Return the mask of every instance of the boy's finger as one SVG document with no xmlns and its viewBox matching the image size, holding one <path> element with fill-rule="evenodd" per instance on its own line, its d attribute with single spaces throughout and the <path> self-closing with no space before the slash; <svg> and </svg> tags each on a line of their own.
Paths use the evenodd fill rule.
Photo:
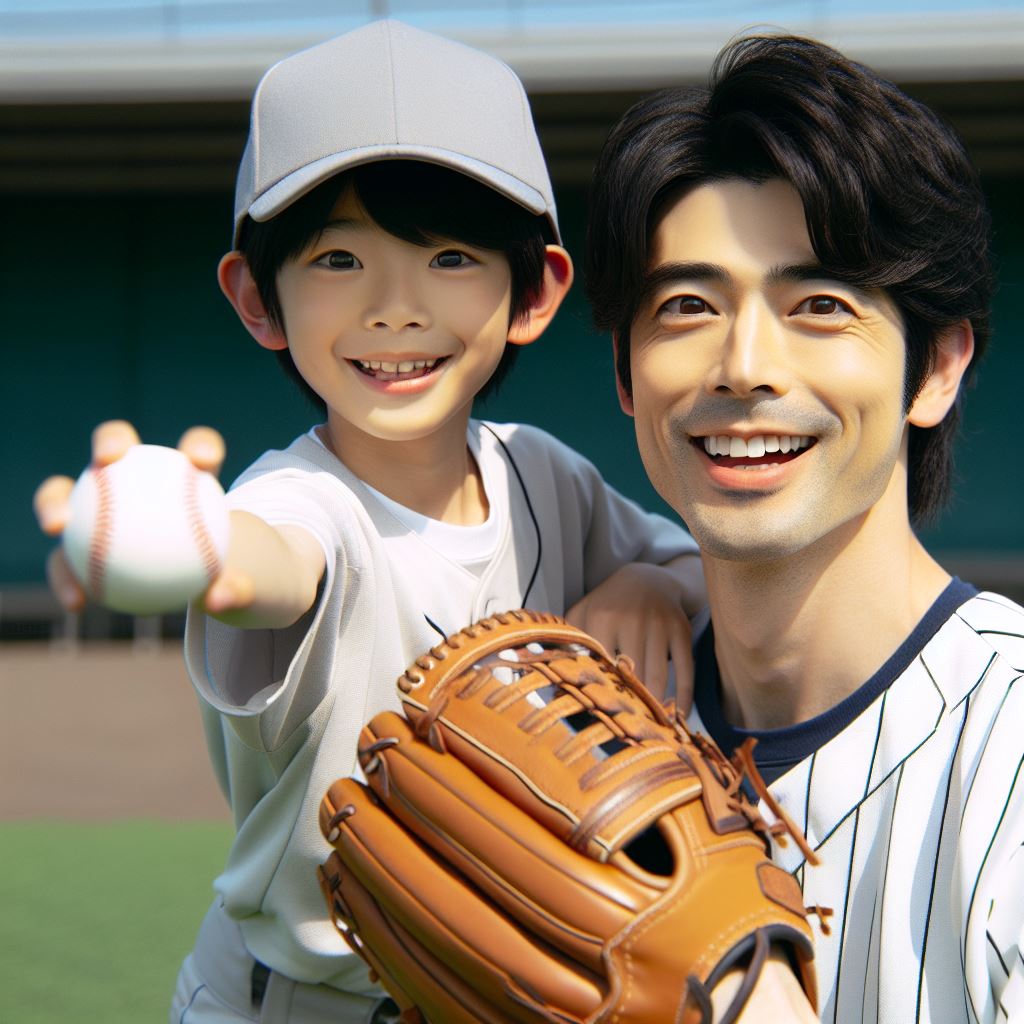
<svg viewBox="0 0 1024 1024">
<path fill-rule="evenodd" d="M 670 643 L 670 652 L 672 661 L 675 684 L 675 704 L 684 715 L 688 714 L 693 702 L 694 680 L 694 664 L 689 635 L 681 634 Z"/>
<path fill-rule="evenodd" d="M 579 601 L 564 612 L 563 616 L 567 622 L 574 626 L 585 631 L 586 611 L 586 598 Z"/>
<path fill-rule="evenodd" d="M 177 446 L 193 463 L 197 468 L 215 475 L 219 473 L 225 457 L 225 443 L 220 433 L 212 428 L 204 426 L 195 426 L 184 432 Z"/>
<path fill-rule="evenodd" d="M 122 457 L 129 448 L 141 443 L 138 433 L 131 424 L 123 420 L 115 420 L 102 423 L 92 433 L 92 463 L 97 466 L 107 465 Z"/>
<path fill-rule="evenodd" d="M 59 535 L 67 525 L 69 497 L 75 482 L 68 476 L 53 476 L 43 481 L 34 493 L 33 500 L 33 508 L 39 525 L 43 532 L 51 536 Z"/>
<path fill-rule="evenodd" d="M 70 611 L 78 611 L 84 606 L 86 599 L 84 590 L 72 572 L 60 547 L 50 553 L 46 564 L 48 584 L 64 609 Z"/>
<path fill-rule="evenodd" d="M 205 611 L 210 614 L 219 614 L 248 607 L 252 602 L 255 595 L 253 581 L 247 574 L 226 568 L 211 585 L 206 592 L 202 602 Z"/>
<path fill-rule="evenodd" d="M 659 700 L 664 700 L 668 679 L 668 659 L 669 653 L 668 642 L 662 630 L 653 628 L 647 632 L 642 653 L 643 663 L 639 666 L 644 674 L 637 673 L 652 694 Z"/>
</svg>

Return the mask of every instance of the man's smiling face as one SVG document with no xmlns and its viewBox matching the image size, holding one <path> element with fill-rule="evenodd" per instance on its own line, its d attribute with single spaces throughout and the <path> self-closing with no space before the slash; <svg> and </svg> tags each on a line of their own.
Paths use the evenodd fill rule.
<svg viewBox="0 0 1024 1024">
<path fill-rule="evenodd" d="M 623 395 L 624 408 L 635 416 L 638 441 L 645 467 L 659 493 L 678 511 L 709 555 L 732 560 L 765 561 L 794 554 L 868 513 L 889 489 L 905 489 L 905 471 L 900 455 L 907 425 L 903 407 L 904 341 L 900 314 L 884 293 L 864 291 L 827 277 L 817 265 L 797 192 L 787 183 L 776 179 L 761 184 L 732 179 L 696 187 L 668 205 L 653 235 L 648 291 L 630 330 L 632 397 Z M 905 499 L 889 504 L 905 510 Z"/>
</svg>

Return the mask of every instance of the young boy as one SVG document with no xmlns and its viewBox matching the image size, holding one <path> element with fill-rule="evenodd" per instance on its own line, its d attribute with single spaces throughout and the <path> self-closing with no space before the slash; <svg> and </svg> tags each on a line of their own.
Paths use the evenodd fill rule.
<svg viewBox="0 0 1024 1024">
<path fill-rule="evenodd" d="M 638 508 L 607 487 L 590 464 L 538 429 L 473 421 L 471 404 L 506 368 L 516 348 L 540 337 L 572 282 L 571 261 L 560 245 L 551 188 L 522 85 L 504 64 L 460 45 L 393 22 L 378 22 L 288 58 L 267 72 L 253 99 L 251 133 L 237 180 L 235 246 L 218 267 L 220 286 L 256 342 L 276 352 L 326 410 L 326 421 L 281 451 L 267 452 L 231 489 L 232 541 L 227 566 L 188 618 L 186 662 L 199 695 L 213 763 L 231 806 L 238 832 L 193 952 L 182 968 L 170 1018 L 177 1024 L 219 1021 L 362 1022 L 387 1019 L 389 1005 L 327 919 L 314 868 L 327 854 L 316 823 L 319 802 L 332 780 L 355 771 L 355 742 L 362 723 L 395 701 L 394 681 L 408 663 L 440 638 L 487 614 L 522 606 L 562 612 L 635 659 L 656 690 L 663 690 L 668 651 L 677 665 L 689 665 L 685 604 L 694 611 L 703 589 L 694 544 L 681 529 Z M 96 459 L 109 461 L 137 438 L 126 424 L 107 424 L 96 435 Z M 182 446 L 207 467 L 218 463 L 220 438 L 199 430 Z M 60 528 L 62 484 L 49 484 L 39 504 L 48 529 Z M 58 590 L 70 582 L 59 560 L 53 575 Z"/>
</svg>

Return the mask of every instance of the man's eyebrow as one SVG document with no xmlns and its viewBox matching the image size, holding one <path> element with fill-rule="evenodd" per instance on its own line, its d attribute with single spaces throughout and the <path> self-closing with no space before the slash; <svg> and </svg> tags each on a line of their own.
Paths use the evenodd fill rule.
<svg viewBox="0 0 1024 1024">
<path fill-rule="evenodd" d="M 826 268 L 819 263 L 812 261 L 807 263 L 797 264 L 781 264 L 772 268 L 766 277 L 766 283 L 769 287 L 781 284 L 813 281 L 832 282 L 866 295 L 866 290 L 863 286 L 856 283 L 848 277 Z"/>
<path fill-rule="evenodd" d="M 724 267 L 715 264 L 703 262 L 675 261 L 660 264 L 645 274 L 641 285 L 637 307 L 641 306 L 648 301 L 653 293 L 664 285 L 679 281 L 710 281 L 724 283 L 730 277 Z"/>
<path fill-rule="evenodd" d="M 649 301 L 652 294 L 664 285 L 682 281 L 728 283 L 731 276 L 725 267 L 714 263 L 691 261 L 675 261 L 659 264 L 644 276 L 637 308 Z M 778 264 L 770 269 L 765 280 L 768 287 L 786 283 L 796 283 L 810 281 L 833 282 L 867 297 L 867 289 L 849 278 L 828 269 L 816 261 L 797 264 Z"/>
<path fill-rule="evenodd" d="M 645 275 L 644 282 L 645 288 L 655 288 L 668 282 L 680 280 L 691 280 L 725 282 L 729 276 L 723 266 L 705 262 L 675 261 L 660 264 Z"/>
</svg>

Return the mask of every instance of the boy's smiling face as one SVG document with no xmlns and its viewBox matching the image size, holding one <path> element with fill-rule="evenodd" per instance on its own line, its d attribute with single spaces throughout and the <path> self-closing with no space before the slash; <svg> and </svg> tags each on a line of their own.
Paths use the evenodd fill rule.
<svg viewBox="0 0 1024 1024">
<path fill-rule="evenodd" d="M 329 432 L 338 452 L 366 435 L 385 441 L 415 440 L 433 434 L 455 419 L 461 430 L 474 398 L 498 366 L 508 340 L 512 274 L 504 254 L 450 241 L 420 247 L 384 232 L 367 215 L 349 188 L 338 199 L 322 235 L 278 273 L 277 285 L 290 353 L 302 376 L 327 404 Z"/>
</svg>

